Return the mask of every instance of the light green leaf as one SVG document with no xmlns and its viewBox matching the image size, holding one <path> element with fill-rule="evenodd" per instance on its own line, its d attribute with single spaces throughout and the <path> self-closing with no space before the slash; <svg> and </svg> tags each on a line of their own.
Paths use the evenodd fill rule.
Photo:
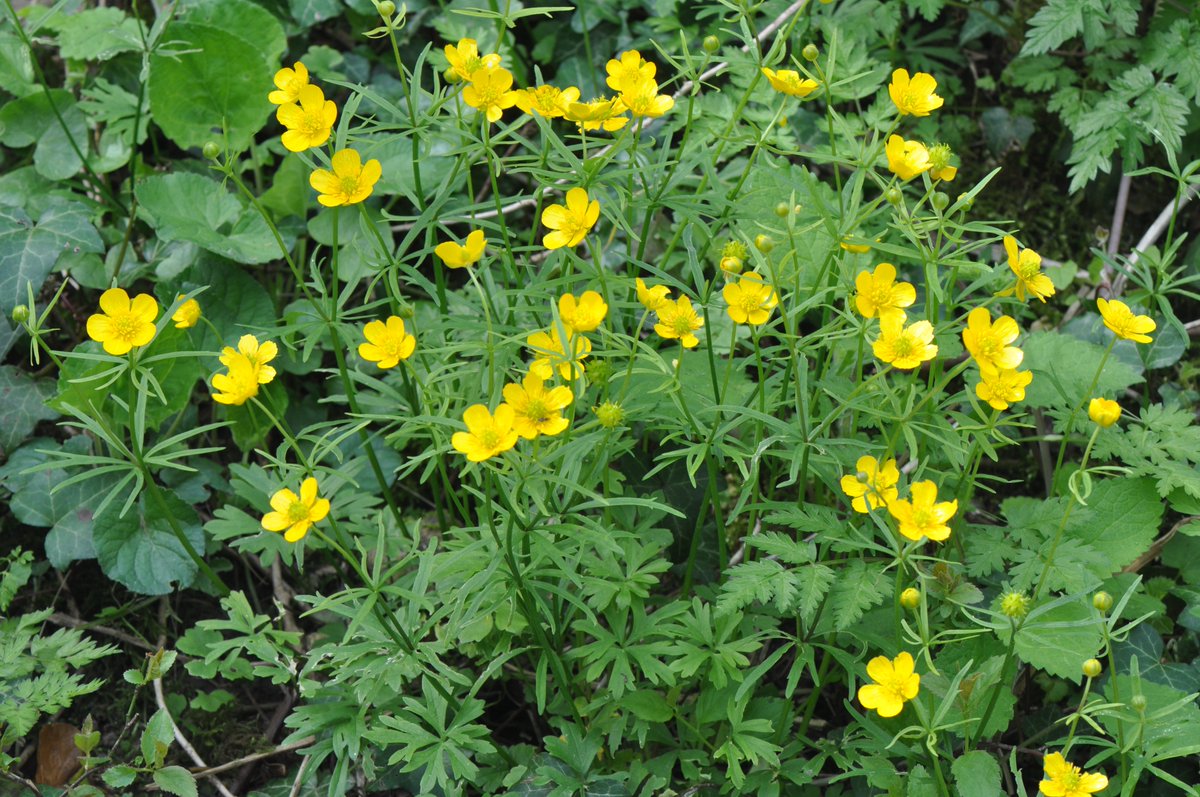
<svg viewBox="0 0 1200 797">
<path fill-rule="evenodd" d="M 1067 525 L 1066 536 L 1083 542 L 1105 555 L 1107 572 L 1096 574 L 1105 577 L 1129 564 L 1147 550 L 1157 535 L 1164 510 L 1163 502 L 1156 492 L 1153 479 L 1148 478 L 1114 478 L 1095 482 L 1086 507 L 1076 509 Z"/>
<path fill-rule="evenodd" d="M 144 765 L 151 767 L 156 767 L 160 766 L 173 740 L 173 724 L 170 716 L 165 709 L 159 709 L 148 721 L 140 739 L 140 747 Z"/>
<path fill-rule="evenodd" d="M 1026 392 L 1026 404 L 1035 407 L 1073 407 L 1085 395 L 1104 356 L 1104 348 L 1065 334 L 1049 331 L 1029 333 L 1022 345 L 1025 354 L 1024 365 L 1034 372 L 1034 380 Z M 1143 380 L 1142 375 L 1130 365 L 1115 357 L 1109 357 L 1092 395 L 1111 395 Z"/>
<path fill-rule="evenodd" d="M 34 80 L 34 72 L 28 49 L 20 38 L 8 30 L 0 30 L 0 84 L 10 93 L 20 97 L 35 93 L 39 88 Z"/>
<path fill-rule="evenodd" d="M 1053 608 L 1027 621 L 1016 635 L 1016 653 L 1023 661 L 1050 674 L 1079 683 L 1082 676 L 1080 666 L 1083 661 L 1096 655 L 1102 643 L 1102 636 L 1097 615 L 1090 607 L 1077 602 L 1069 602 Z M 1001 636 L 1007 638 L 1010 632 L 1004 631 Z"/>
<path fill-rule="evenodd" d="M 51 380 L 37 380 L 15 366 L 0 366 L 0 447 L 7 456 L 31 433 L 38 421 L 55 419 L 59 414 L 46 406 L 44 401 L 55 391 Z"/>
<path fill-rule="evenodd" d="M 1000 797 L 1004 794 L 1001 784 L 1001 772 L 998 762 L 989 754 L 980 750 L 965 753 L 954 760 L 951 769 L 960 797 Z"/>
<path fill-rule="evenodd" d="M 164 33 L 170 52 L 159 49 L 150 59 L 149 94 L 156 122 L 168 137 L 181 147 L 198 147 L 210 140 L 219 141 L 226 135 L 233 150 L 245 149 L 268 120 L 271 106 L 267 99 L 277 58 L 264 53 L 261 47 L 225 29 L 202 24 L 190 24 L 177 20 Z M 253 6 L 246 0 L 219 0 L 226 5 Z M 254 31 L 253 20 L 249 18 L 243 32 Z"/>
<path fill-rule="evenodd" d="M 195 576 L 196 566 L 172 531 L 169 518 L 174 518 L 195 551 L 204 551 L 204 535 L 195 512 L 186 504 L 169 494 L 164 496 L 167 506 L 165 512 L 144 494 L 142 498 L 123 518 L 119 516 L 120 502 L 113 502 L 95 520 L 93 535 L 98 560 L 105 574 L 135 592 L 146 595 L 159 595 L 171 592 L 176 581 L 180 588 L 188 586 Z"/>
<path fill-rule="evenodd" d="M 185 768 L 178 766 L 168 766 L 154 772 L 153 777 L 154 782 L 165 792 L 182 797 L 197 797 L 197 786 L 194 776 Z"/>
<path fill-rule="evenodd" d="M 177 173 L 147 178 L 140 183 L 135 190 L 142 210 L 163 239 L 189 241 L 217 254 L 244 263 L 264 263 L 280 255 L 279 249 L 266 223 L 257 212 L 244 206 L 240 199 L 229 192 L 219 183 L 197 174 Z"/>
<path fill-rule="evenodd" d="M 136 19 L 126 16 L 121 10 L 111 7 L 104 7 L 85 10 L 69 14 L 57 14 L 45 23 L 47 28 L 58 32 L 60 55 L 64 58 L 80 60 L 105 61 L 120 53 L 142 50 L 140 24 Z"/>
</svg>

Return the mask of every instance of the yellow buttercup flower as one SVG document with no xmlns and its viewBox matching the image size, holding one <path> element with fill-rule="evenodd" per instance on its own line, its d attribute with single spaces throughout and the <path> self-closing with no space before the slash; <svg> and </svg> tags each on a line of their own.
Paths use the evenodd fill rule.
<svg viewBox="0 0 1200 797">
<path fill-rule="evenodd" d="M 617 59 L 609 60 L 606 65 L 607 78 L 606 83 L 613 91 L 625 94 L 644 80 L 652 80 L 656 73 L 656 66 L 653 62 L 645 61 L 639 52 L 634 50 L 622 52 Z"/>
<path fill-rule="evenodd" d="M 596 98 L 589 102 L 570 102 L 564 115 L 567 120 L 575 122 L 580 129 L 587 131 L 601 129 L 607 132 L 614 132 L 624 127 L 629 119 L 622 115 L 626 109 L 620 97 L 611 98 Z"/>
<path fill-rule="evenodd" d="M 630 87 L 620 95 L 621 102 L 633 116 L 652 118 L 657 118 L 662 116 L 674 107 L 675 102 L 672 96 L 658 93 L 658 84 L 652 79 L 645 79 Z"/>
<path fill-rule="evenodd" d="M 950 164 L 951 150 L 947 144 L 938 144 L 929 148 L 930 176 L 933 180 L 952 181 L 956 176 L 958 169 Z"/>
<path fill-rule="evenodd" d="M 541 218 L 543 225 L 553 230 L 543 238 L 543 245 L 548 249 L 577 246 L 597 222 L 600 212 L 599 200 L 589 200 L 589 195 L 584 188 L 577 187 L 569 190 L 566 195 L 566 205 L 552 204 L 544 209 Z"/>
<path fill-rule="evenodd" d="M 975 387 L 977 397 L 997 410 L 1006 410 L 1010 404 L 1024 400 L 1026 389 L 1033 380 L 1033 374 L 1006 368 L 996 369 L 981 369 L 981 380 Z"/>
<path fill-rule="evenodd" d="M 856 293 L 854 298 L 856 310 L 866 318 L 905 317 L 904 309 L 915 303 L 916 291 L 912 284 L 905 282 L 895 282 L 897 272 L 893 264 L 887 263 L 879 263 L 873 272 L 863 271 L 858 274 L 855 281 Z"/>
<path fill-rule="evenodd" d="M 840 248 L 851 253 L 861 254 L 869 252 L 872 246 L 865 244 L 851 243 L 848 238 L 844 238 L 839 243 Z"/>
<path fill-rule="evenodd" d="M 872 343 L 873 353 L 880 360 L 902 370 L 917 368 L 921 363 L 933 359 L 937 354 L 938 348 L 933 342 L 933 328 L 929 321 L 922 320 L 905 327 L 905 315 L 892 314 L 880 319 L 880 336 Z"/>
<path fill-rule="evenodd" d="M 330 500 L 318 497 L 318 482 L 314 477 L 308 477 L 302 482 L 299 495 L 288 489 L 283 489 L 275 493 L 270 500 L 272 511 L 263 516 L 261 524 L 264 529 L 274 532 L 284 532 L 284 537 L 287 542 L 294 543 L 305 537 L 310 527 L 323 519 L 330 513 Z"/>
<path fill-rule="evenodd" d="M 482 257 L 487 243 L 483 230 L 475 230 L 469 233 L 463 245 L 452 241 L 444 242 L 435 247 L 435 253 L 444 263 L 448 268 L 463 268 L 474 264 Z"/>
<path fill-rule="evenodd" d="M 589 332 L 594 330 L 603 322 L 608 310 L 608 306 L 598 292 L 589 290 L 584 292 L 578 299 L 572 294 L 568 293 L 561 296 L 558 304 L 560 317 L 567 330 L 573 332 Z"/>
<path fill-rule="evenodd" d="M 386 322 L 377 320 L 371 321 L 364 326 L 363 335 L 367 342 L 359 344 L 358 353 L 364 360 L 375 362 L 380 369 L 388 369 L 394 367 L 402 360 L 408 359 L 415 349 L 416 341 L 414 336 L 406 332 L 404 321 L 396 316 L 389 316 Z"/>
<path fill-rule="evenodd" d="M 277 89 L 269 93 L 268 99 L 272 104 L 281 105 L 298 102 L 300 90 L 309 84 L 309 72 L 303 63 L 296 61 L 293 68 L 282 68 L 275 73 L 273 81 Z"/>
<path fill-rule="evenodd" d="M 531 334 L 527 339 L 527 344 L 533 351 L 535 358 L 530 364 L 530 371 L 545 380 L 551 379 L 556 369 L 564 380 L 570 381 L 579 378 L 584 372 L 582 361 L 589 356 L 592 348 L 591 343 L 586 337 L 567 330 L 565 345 L 556 327 L 548 332 L 540 331 Z"/>
<path fill-rule="evenodd" d="M 764 67 L 760 70 L 768 80 L 773 89 L 784 94 L 801 98 L 805 97 L 817 89 L 819 84 L 812 79 L 802 78 L 796 70 L 781 70 L 777 71 Z"/>
<path fill-rule="evenodd" d="M 145 346 L 153 340 L 156 332 L 155 320 L 158 314 L 158 303 L 150 294 L 139 294 L 131 300 L 124 289 L 112 288 L 103 293 L 99 300 L 100 313 L 91 315 L 86 321 L 86 330 L 89 338 L 102 344 L 104 351 L 111 355 L 124 355 L 136 347 Z"/>
<path fill-rule="evenodd" d="M 737 283 L 729 283 L 723 289 L 722 294 L 728 306 L 727 313 L 736 324 L 745 324 L 756 326 L 766 323 L 770 316 L 771 310 L 778 305 L 778 297 L 772 286 L 765 283 L 763 277 L 756 272 L 750 272 L 741 276 Z"/>
<path fill-rule="evenodd" d="M 540 434 L 550 436 L 557 435 L 567 428 L 569 421 L 561 415 L 561 411 L 572 404 L 574 397 L 570 387 L 558 386 L 547 390 L 544 385 L 545 380 L 531 371 L 520 384 L 511 383 L 502 388 L 505 401 L 514 413 L 513 429 L 523 438 L 532 440 Z"/>
<path fill-rule="evenodd" d="M 469 85 L 463 89 L 463 100 L 470 106 L 485 114 L 488 121 L 493 123 L 499 121 L 505 109 L 511 108 L 517 102 L 517 92 L 512 91 L 513 75 L 508 70 L 498 66 L 481 68 L 472 74 Z"/>
<path fill-rule="evenodd" d="M 889 88 L 889 94 L 900 115 L 928 116 L 930 112 L 943 106 L 943 99 L 935 93 L 937 82 L 931 74 L 919 72 L 910 77 L 906 69 L 894 70 Z"/>
<path fill-rule="evenodd" d="M 445 45 L 444 52 L 451 67 L 461 80 L 471 80 L 474 73 L 481 68 L 491 68 L 499 66 L 501 59 L 500 55 L 494 53 L 480 56 L 476 40 L 469 38 L 463 38 L 455 45 Z"/>
<path fill-rule="evenodd" d="M 240 356 L 251 368 L 255 381 L 259 384 L 266 384 L 272 381 L 276 375 L 276 369 L 272 366 L 266 365 L 278 355 L 278 345 L 271 341 L 259 342 L 255 336 L 247 334 L 239 337 L 237 350 L 226 346 L 219 358 L 220 362 L 230 369 Z"/>
<path fill-rule="evenodd" d="M 194 327 L 198 322 L 201 316 L 201 309 L 197 299 L 188 299 L 181 304 L 176 310 L 171 318 L 176 328 L 183 329 Z M 176 300 L 183 299 L 185 295 L 178 295 Z"/>
<path fill-rule="evenodd" d="M 1046 797 L 1087 797 L 1106 788 L 1108 784 L 1108 778 L 1102 773 L 1085 773 L 1078 767 L 1069 763 L 1060 753 L 1051 753 L 1044 757 L 1044 767 L 1045 779 L 1039 783 L 1040 793 Z"/>
<path fill-rule="evenodd" d="M 670 294 L 669 286 L 661 285 L 649 286 L 640 278 L 636 278 L 636 293 L 637 299 L 648 311 L 655 312 L 671 301 L 667 298 Z"/>
<path fill-rule="evenodd" d="M 494 416 L 484 404 L 473 405 L 464 411 L 463 419 L 469 431 L 454 433 L 451 442 L 455 450 L 466 455 L 470 462 L 481 462 L 513 448 L 519 437 L 518 433 L 514 428 L 515 414 L 513 408 L 503 403 L 497 407 Z"/>
<path fill-rule="evenodd" d="M 937 503 L 937 487 L 934 482 L 926 480 L 914 483 L 911 488 L 911 499 L 901 499 L 893 501 L 888 504 L 889 513 L 898 521 L 900 534 L 909 539 L 915 541 L 927 537 L 931 540 L 941 542 L 949 537 L 951 530 L 947 523 L 957 512 L 957 500 Z"/>
<path fill-rule="evenodd" d="M 844 475 L 840 481 L 840 486 L 844 494 L 852 498 L 852 508 L 858 513 L 867 513 L 872 509 L 887 505 L 898 497 L 899 492 L 897 486 L 900 474 L 895 459 L 887 459 L 882 464 L 873 456 L 861 456 L 856 463 L 856 473 Z"/>
<path fill-rule="evenodd" d="M 903 709 L 904 703 L 917 697 L 919 691 L 920 675 L 915 672 L 915 663 L 912 656 L 907 652 L 902 652 L 894 659 L 889 659 L 885 656 L 874 657 L 867 664 L 867 673 L 874 683 L 861 686 L 858 692 L 858 699 L 865 708 L 875 710 L 882 717 L 887 718 L 897 716 Z"/>
<path fill-rule="evenodd" d="M 1023 352 L 1017 347 L 1009 346 L 1021 333 L 1014 319 L 1006 315 L 999 316 L 993 324 L 988 308 L 978 306 L 968 314 L 967 325 L 962 334 L 962 338 L 965 346 L 982 371 L 1001 369 L 1016 369 L 1023 360 Z"/>
<path fill-rule="evenodd" d="M 996 294 L 1001 297 L 1015 294 L 1019 301 L 1024 301 L 1026 292 L 1044 302 L 1046 297 L 1054 295 L 1055 289 L 1049 277 L 1041 272 L 1041 256 L 1029 248 L 1019 252 L 1016 240 L 1011 236 L 1005 236 L 1003 242 L 1008 258 L 1009 267 L 1017 277 L 1016 283 L 1011 287 Z"/>
<path fill-rule="evenodd" d="M 1090 419 L 1103 429 L 1113 426 L 1121 417 L 1121 406 L 1115 401 L 1104 398 L 1094 398 L 1089 402 L 1088 413 Z"/>
<path fill-rule="evenodd" d="M 300 152 L 323 145 L 329 138 L 338 114 L 336 104 L 325 98 L 320 88 L 310 84 L 300 88 L 298 94 L 298 102 L 280 105 L 276 113 L 277 120 L 287 129 L 282 135 L 281 140 L 286 149 L 293 152 Z"/>
<path fill-rule="evenodd" d="M 1106 300 L 1099 297 L 1097 304 L 1105 326 L 1119 338 L 1133 341 L 1139 343 L 1151 343 L 1152 339 L 1147 333 L 1156 330 L 1156 323 L 1147 315 L 1137 315 L 1125 304 L 1118 300 Z"/>
<path fill-rule="evenodd" d="M 910 180 L 930 169 L 929 154 L 925 146 L 916 140 L 908 141 L 897 135 L 890 135 L 885 149 L 888 162 L 888 169 L 898 176 L 901 180 Z"/>
<path fill-rule="evenodd" d="M 241 406 L 259 393 L 259 372 L 255 364 L 242 354 L 235 352 L 224 361 L 227 369 L 226 373 L 215 374 L 212 378 L 213 398 L 217 403 L 236 406 Z"/>
<path fill-rule="evenodd" d="M 519 109 L 526 113 L 535 113 L 547 118 L 557 118 L 565 116 L 570 103 L 577 102 L 580 96 L 580 90 L 574 86 L 562 89 L 549 85 L 543 85 L 535 88 L 527 88 L 516 92 L 515 103 Z"/>
<path fill-rule="evenodd" d="M 695 348 L 700 341 L 694 333 L 704 325 L 704 320 L 694 310 L 689 297 L 682 296 L 676 301 L 667 300 L 657 309 L 658 322 L 655 326 L 655 332 L 665 339 L 678 339 L 684 348 Z"/>
<path fill-rule="evenodd" d="M 373 187 L 381 175 L 381 166 L 378 160 L 372 159 L 363 164 L 360 156 L 354 149 L 343 149 L 333 155 L 331 161 L 332 172 L 322 169 L 315 170 L 310 176 L 310 186 L 319 192 L 318 200 L 321 205 L 332 207 L 360 203 L 372 193 Z"/>
</svg>

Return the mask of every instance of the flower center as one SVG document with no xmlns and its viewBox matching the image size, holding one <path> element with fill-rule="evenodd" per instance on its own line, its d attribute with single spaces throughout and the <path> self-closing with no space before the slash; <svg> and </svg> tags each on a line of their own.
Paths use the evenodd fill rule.
<svg viewBox="0 0 1200 797">
<path fill-rule="evenodd" d="M 915 509 L 913 515 L 913 525 L 918 528 L 925 529 L 934 526 L 932 514 L 928 509 Z"/>
<path fill-rule="evenodd" d="M 756 295 L 751 293 L 743 293 L 740 298 L 738 305 L 745 313 L 749 314 L 760 309 L 762 302 L 760 298 Z"/>
<path fill-rule="evenodd" d="M 898 359 L 911 356 L 914 352 L 915 346 L 915 342 L 906 334 L 902 334 L 898 336 L 893 344 L 893 349 Z"/>
<path fill-rule="evenodd" d="M 682 336 L 691 333 L 693 328 L 690 319 L 683 315 L 677 315 L 672 319 L 671 326 L 672 330 L 678 335 Z"/>
<path fill-rule="evenodd" d="M 497 448 L 500 442 L 500 434 L 493 425 L 483 431 L 478 436 L 484 447 L 490 450 Z"/>
<path fill-rule="evenodd" d="M 136 336 L 139 325 L 137 318 L 131 313 L 125 313 L 111 318 L 111 325 L 116 337 L 124 341 L 132 341 Z"/>
<path fill-rule="evenodd" d="M 543 399 L 538 398 L 529 400 L 524 413 L 535 426 L 539 426 L 548 422 L 551 414 Z"/>
<path fill-rule="evenodd" d="M 352 196 L 359 191 L 359 180 L 357 175 L 355 176 L 340 176 L 340 182 L 341 188 L 343 193 L 348 196 Z"/>
<path fill-rule="evenodd" d="M 289 506 L 287 513 L 287 517 L 290 522 L 294 524 L 308 519 L 309 515 L 309 509 L 302 501 L 296 501 Z"/>
<path fill-rule="evenodd" d="M 318 138 L 325 129 L 324 122 L 320 114 L 305 114 L 300 129 L 306 136 L 312 138 Z"/>
<path fill-rule="evenodd" d="M 869 297 L 870 301 L 877 307 L 888 307 L 892 305 L 892 291 L 890 287 L 877 286 L 870 292 Z"/>
</svg>

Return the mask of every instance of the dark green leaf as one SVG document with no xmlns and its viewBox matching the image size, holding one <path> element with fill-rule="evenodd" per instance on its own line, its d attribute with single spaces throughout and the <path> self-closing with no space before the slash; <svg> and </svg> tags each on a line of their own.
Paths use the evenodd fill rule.
<svg viewBox="0 0 1200 797">
<path fill-rule="evenodd" d="M 167 504 L 164 510 L 144 492 L 140 501 L 123 517 L 119 516 L 120 502 L 113 502 L 96 518 L 93 534 L 98 560 L 106 575 L 139 594 L 158 595 L 171 592 L 176 582 L 180 588 L 188 586 L 195 576 L 197 567 L 173 532 L 170 520 L 174 520 L 196 551 L 204 551 L 204 535 L 195 512 L 186 504 L 169 494 L 163 496 Z"/>
</svg>

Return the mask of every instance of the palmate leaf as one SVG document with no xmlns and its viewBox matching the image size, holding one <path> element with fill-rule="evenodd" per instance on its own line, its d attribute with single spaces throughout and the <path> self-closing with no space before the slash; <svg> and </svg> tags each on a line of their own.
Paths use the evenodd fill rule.
<svg viewBox="0 0 1200 797">
<path fill-rule="evenodd" d="M 1195 498 L 1200 498 L 1200 427 L 1195 425 L 1193 412 L 1180 408 L 1168 408 L 1161 404 L 1155 404 L 1140 410 L 1140 423 L 1121 424 L 1102 431 L 1097 438 L 1093 454 L 1099 459 L 1116 459 L 1132 469 L 1134 475 L 1144 475 L 1154 479 L 1158 495 L 1165 497 L 1178 488 Z"/>
</svg>

